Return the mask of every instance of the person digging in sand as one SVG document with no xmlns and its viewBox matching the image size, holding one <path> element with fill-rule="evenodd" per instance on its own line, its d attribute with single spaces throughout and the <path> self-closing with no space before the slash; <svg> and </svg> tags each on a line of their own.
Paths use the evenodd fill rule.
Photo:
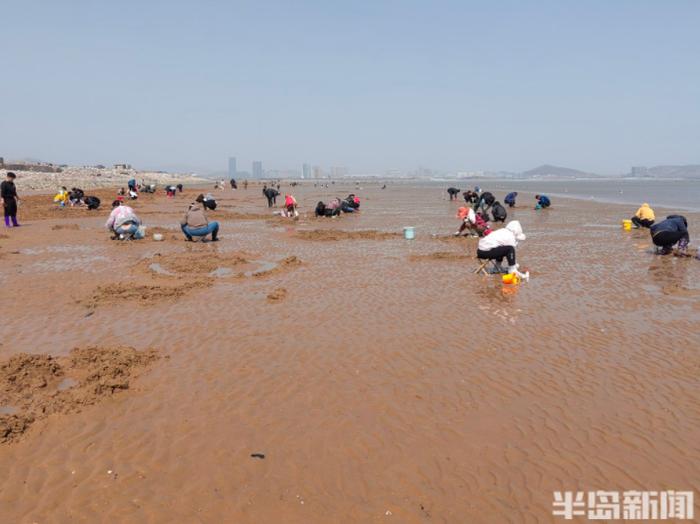
<svg viewBox="0 0 700 524">
<path fill-rule="evenodd" d="M 200 237 L 202 241 L 206 241 L 206 236 L 211 235 L 211 241 L 218 241 L 219 223 L 215 221 L 209 222 L 204 207 L 204 202 L 205 198 L 203 194 L 199 194 L 194 203 L 190 204 L 181 222 L 181 228 L 185 236 L 187 241 L 193 241 L 193 237 Z"/>
<path fill-rule="evenodd" d="M 673 251 L 673 247 L 677 242 L 678 246 L 679 254 L 685 255 L 689 241 L 689 236 L 687 220 L 684 216 L 676 215 L 670 215 L 663 221 L 653 224 L 650 228 L 650 232 L 654 245 L 660 248 L 657 253 L 663 255 L 668 255 Z"/>
<path fill-rule="evenodd" d="M 112 211 L 104 227 L 113 234 L 112 239 L 129 240 L 133 239 L 141 223 L 134 211 L 130 206 L 125 205 L 123 201 L 118 200 L 114 200 L 112 204 Z"/>
<path fill-rule="evenodd" d="M 516 262 L 516 247 L 519 241 L 524 241 L 526 238 L 519 221 L 515 220 L 508 223 L 504 228 L 494 231 L 479 240 L 477 252 L 477 258 L 484 260 L 486 259 L 495 260 L 497 268 L 500 272 L 505 272 L 516 275 L 522 279 L 529 280 L 529 273 L 524 274 L 518 271 L 518 265 Z M 508 266 L 507 272 L 502 270 L 501 265 L 503 258 L 507 258 Z"/>
<path fill-rule="evenodd" d="M 635 228 L 650 228 L 654 224 L 655 220 L 655 215 L 652 209 L 647 202 L 642 204 L 642 205 L 631 219 L 632 223 L 633 223 Z"/>
</svg>

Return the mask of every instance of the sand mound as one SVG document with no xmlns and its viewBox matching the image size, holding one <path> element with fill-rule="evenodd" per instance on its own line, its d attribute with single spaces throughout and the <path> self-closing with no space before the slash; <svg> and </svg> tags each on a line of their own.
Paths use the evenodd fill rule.
<svg viewBox="0 0 700 524">
<path fill-rule="evenodd" d="M 267 296 L 267 301 L 273 303 L 283 301 L 288 296 L 288 291 L 284 288 L 278 288 L 270 292 Z"/>
<path fill-rule="evenodd" d="M 233 269 L 249 263 L 244 254 L 234 253 L 201 252 L 197 251 L 195 252 L 185 252 L 165 255 L 158 253 L 142 262 L 140 266 L 148 268 L 151 273 L 154 269 L 154 265 L 164 272 L 179 276 L 184 276 L 193 275 L 199 277 L 203 275 L 207 275 L 221 268 L 226 268 Z"/>
<path fill-rule="evenodd" d="M 434 252 L 434 253 L 419 255 L 411 255 L 410 258 L 411 261 L 433 261 L 437 260 L 444 261 L 463 261 L 468 259 L 472 259 L 474 257 L 463 253 L 455 252 Z"/>
<path fill-rule="evenodd" d="M 302 261 L 298 257 L 294 256 L 289 256 L 278 263 L 273 267 L 269 269 L 263 270 L 258 271 L 253 273 L 252 276 L 257 278 L 262 277 L 266 277 L 270 276 L 291 270 L 301 265 Z"/>
<path fill-rule="evenodd" d="M 103 286 L 98 286 L 92 296 L 80 302 L 90 309 L 94 309 L 101 305 L 120 303 L 127 301 L 136 301 L 142 305 L 147 305 L 169 299 L 175 299 L 183 296 L 192 290 L 209 286 L 213 283 L 210 278 L 191 281 L 184 285 L 171 286 L 161 285 L 147 285 L 116 283 Z"/>
<path fill-rule="evenodd" d="M 305 230 L 297 231 L 296 237 L 304 240 L 319 241 L 359 240 L 385 240 L 398 238 L 402 235 L 398 233 L 383 232 L 375 230 L 365 230 L 355 231 L 337 230 L 324 229 L 320 230 Z"/>
<path fill-rule="evenodd" d="M 226 220 L 265 220 L 270 218 L 274 215 L 270 214 L 252 213 L 242 213 L 234 211 L 221 210 L 217 209 L 208 213 L 211 219 Z"/>
<path fill-rule="evenodd" d="M 54 413 L 62 414 L 79 412 L 83 406 L 91 405 L 121 390 L 126 390 L 140 369 L 148 366 L 159 357 L 154 350 L 139 352 L 129 347 L 102 348 L 98 347 L 75 348 L 68 357 L 54 357 L 47 355 L 17 354 L 0 365 L 0 443 L 8 443 L 20 439 L 34 422 Z"/>
<path fill-rule="evenodd" d="M 60 225 L 55 225 L 51 227 L 51 230 L 55 231 L 64 230 L 69 230 L 73 231 L 76 230 L 80 230 L 80 226 L 77 224 L 58 224 Z"/>
</svg>

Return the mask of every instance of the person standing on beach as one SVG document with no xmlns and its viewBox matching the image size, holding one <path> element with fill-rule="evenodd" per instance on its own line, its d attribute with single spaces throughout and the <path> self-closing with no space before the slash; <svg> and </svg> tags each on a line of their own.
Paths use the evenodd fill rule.
<svg viewBox="0 0 700 524">
<path fill-rule="evenodd" d="M 631 219 L 632 223 L 634 224 L 635 228 L 641 228 L 639 227 L 650 228 L 654 224 L 655 220 L 655 215 L 652 209 L 647 202 L 642 204 L 642 205 Z"/>
<path fill-rule="evenodd" d="M 18 227 L 20 226 L 16 217 L 18 208 L 19 200 L 14 182 L 16 175 L 12 172 L 8 172 L 6 176 L 6 180 L 0 184 L 0 196 L 3 202 L 5 226 L 8 227 Z"/>
<path fill-rule="evenodd" d="M 678 243 L 678 248 L 681 253 L 685 253 L 689 242 L 689 236 L 687 220 L 684 216 L 676 215 L 670 215 L 664 220 L 658 223 L 653 224 L 650 228 L 650 233 L 652 237 L 652 242 L 661 249 L 658 254 L 666 255 L 671 253 L 675 244 Z"/>
</svg>

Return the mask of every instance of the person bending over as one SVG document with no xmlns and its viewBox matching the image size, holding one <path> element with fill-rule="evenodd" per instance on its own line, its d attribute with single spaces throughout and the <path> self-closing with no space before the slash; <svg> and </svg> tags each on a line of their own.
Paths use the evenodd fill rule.
<svg viewBox="0 0 700 524">
<path fill-rule="evenodd" d="M 643 203 L 631 219 L 632 223 L 633 223 L 635 228 L 641 228 L 639 227 L 650 228 L 654 224 L 655 220 L 655 216 L 654 212 L 648 203 Z"/>
<path fill-rule="evenodd" d="M 479 198 L 474 208 L 475 211 L 480 211 L 484 217 L 488 217 L 488 214 L 492 206 L 496 200 L 494 195 L 490 192 L 483 192 Z"/>
<path fill-rule="evenodd" d="M 268 207 L 271 208 L 275 205 L 276 205 L 276 198 L 279 194 L 279 192 L 275 189 L 271 187 L 267 188 L 267 186 L 264 190 L 264 194 L 267 199 L 268 203 Z"/>
<path fill-rule="evenodd" d="M 106 229 L 113 234 L 112 239 L 128 240 L 133 239 L 141 223 L 134 211 L 130 206 L 125 205 L 123 201 L 118 200 L 114 200 L 112 204 L 112 210 L 105 225 Z"/>
<path fill-rule="evenodd" d="M 539 195 L 539 194 L 534 197 L 537 201 L 537 205 L 536 203 L 535 209 L 541 209 L 550 207 L 551 203 L 550 199 L 545 195 Z"/>
<path fill-rule="evenodd" d="M 493 205 L 491 210 L 494 222 L 505 222 L 507 216 L 507 212 L 505 208 L 497 200 Z"/>
<path fill-rule="evenodd" d="M 452 187 L 451 187 L 447 189 L 449 196 L 450 201 L 455 200 L 457 200 L 457 197 L 460 192 L 460 190 L 456 188 Z"/>
<path fill-rule="evenodd" d="M 481 214 L 477 213 L 472 209 L 467 207 L 460 207 L 456 216 L 462 220 L 459 230 L 453 236 L 460 236 L 466 230 L 471 237 L 481 237 L 489 234 L 491 231 L 487 222 L 482 216 Z"/>
<path fill-rule="evenodd" d="M 200 194 L 192 204 L 190 204 L 181 222 L 181 228 L 185 236 L 187 241 L 193 241 L 193 237 L 201 237 L 202 241 L 206 241 L 206 236 L 211 235 L 211 241 L 218 241 L 219 224 L 215 221 L 209 222 L 207 218 L 204 206 L 204 195 Z"/>
<path fill-rule="evenodd" d="M 467 204 L 472 205 L 478 202 L 479 197 L 477 193 L 471 190 L 466 191 L 462 193 L 464 199 Z"/>
<path fill-rule="evenodd" d="M 507 194 L 504 200 L 504 203 L 511 207 L 511 208 L 515 206 L 518 193 L 516 192 L 512 192 Z"/>
<path fill-rule="evenodd" d="M 501 266 L 502 260 L 506 258 L 508 265 L 507 272 L 515 274 L 520 277 L 527 280 L 530 277 L 528 273 L 523 274 L 518 271 L 518 265 L 516 262 L 516 248 L 519 241 L 524 241 L 526 237 L 518 220 L 509 222 L 504 228 L 492 232 L 479 240 L 477 252 L 477 258 L 482 260 L 487 259 L 494 260 L 499 271 L 504 272 Z"/>
<path fill-rule="evenodd" d="M 678 247 L 681 253 L 685 253 L 689 242 L 689 235 L 687 221 L 684 216 L 676 215 L 670 215 L 665 220 L 651 225 L 650 232 L 653 244 L 660 248 L 659 254 L 666 255 L 671 253 L 675 244 L 678 243 Z"/>
<path fill-rule="evenodd" d="M 296 218 L 300 215 L 297 210 L 297 202 L 293 195 L 287 194 L 285 196 L 285 202 L 286 216 L 290 218 Z"/>
</svg>

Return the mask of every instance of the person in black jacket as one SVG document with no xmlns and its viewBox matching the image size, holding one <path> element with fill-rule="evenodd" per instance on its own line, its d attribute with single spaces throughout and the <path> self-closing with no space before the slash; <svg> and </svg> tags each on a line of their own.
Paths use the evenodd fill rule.
<svg viewBox="0 0 700 524">
<path fill-rule="evenodd" d="M 491 210 L 494 222 L 505 222 L 507 216 L 507 212 L 504 206 L 502 206 L 500 202 L 496 201 L 493 205 Z"/>
<path fill-rule="evenodd" d="M 460 190 L 456 188 L 452 187 L 451 187 L 447 189 L 447 190 L 450 200 L 457 200 L 458 195 L 460 192 Z"/>
<path fill-rule="evenodd" d="M 10 223 L 12 223 L 12 227 L 19 227 L 19 224 L 16 218 L 19 200 L 14 182 L 16 175 L 12 172 L 8 172 L 6 176 L 6 180 L 0 184 L 0 197 L 3 203 L 5 226 L 10 227 Z"/>
<path fill-rule="evenodd" d="M 685 252 L 689 241 L 689 235 L 686 217 L 679 215 L 670 215 L 664 220 L 654 224 L 650 227 L 650 231 L 653 244 L 661 248 L 659 254 L 666 255 L 671 253 L 674 245 L 678 242 L 678 247 L 681 252 Z"/>
<path fill-rule="evenodd" d="M 481 211 L 482 215 L 487 216 L 496 199 L 494 195 L 490 192 L 485 192 L 481 194 L 481 195 L 477 203 L 474 208 L 475 211 Z"/>
</svg>

